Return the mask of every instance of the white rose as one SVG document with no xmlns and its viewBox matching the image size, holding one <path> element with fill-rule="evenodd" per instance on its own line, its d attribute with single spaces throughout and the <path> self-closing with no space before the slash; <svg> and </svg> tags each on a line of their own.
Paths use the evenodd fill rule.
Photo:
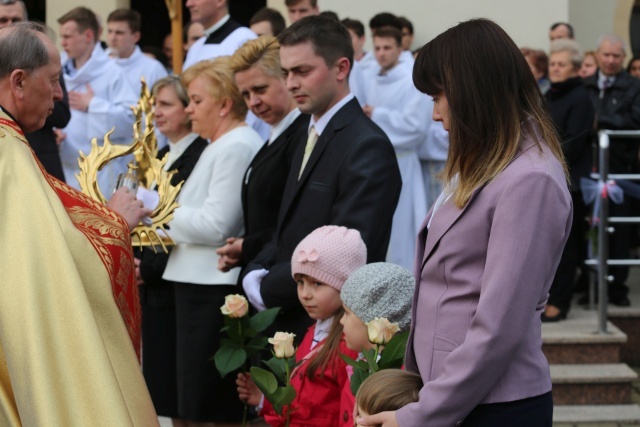
<svg viewBox="0 0 640 427">
<path fill-rule="evenodd" d="M 246 315 L 249 308 L 248 303 L 245 297 L 237 294 L 232 295 L 227 295 L 225 298 L 225 304 L 221 307 L 221 311 L 223 315 L 227 315 L 231 318 L 240 318 Z"/>
<path fill-rule="evenodd" d="M 269 338 L 268 341 L 274 348 L 275 357 L 280 359 L 284 358 L 288 358 L 292 357 L 295 353 L 295 349 L 293 344 L 294 334 L 283 332 L 276 332 L 273 338 Z"/>
<path fill-rule="evenodd" d="M 376 318 L 367 323 L 366 323 L 368 330 L 368 337 L 369 341 L 373 344 L 386 345 L 389 341 L 400 329 L 397 323 L 391 323 L 385 318 Z"/>
</svg>

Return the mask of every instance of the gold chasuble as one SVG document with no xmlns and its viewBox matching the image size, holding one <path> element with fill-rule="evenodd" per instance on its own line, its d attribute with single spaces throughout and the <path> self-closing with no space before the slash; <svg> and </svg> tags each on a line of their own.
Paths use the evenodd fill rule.
<svg viewBox="0 0 640 427">
<path fill-rule="evenodd" d="M 142 375 L 135 349 L 139 344 L 139 304 L 133 278 L 133 264 L 128 226 L 119 215 L 46 174 L 37 161 L 17 124 L 0 109 L 0 426 L 158 426 L 158 421 Z"/>
</svg>

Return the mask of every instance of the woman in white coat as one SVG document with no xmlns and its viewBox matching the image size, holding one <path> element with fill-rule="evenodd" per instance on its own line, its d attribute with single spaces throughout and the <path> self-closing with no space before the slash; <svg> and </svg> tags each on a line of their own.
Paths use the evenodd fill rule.
<svg viewBox="0 0 640 427">
<path fill-rule="evenodd" d="M 243 234 L 243 218 L 241 200 L 241 189 L 244 172 L 263 143 L 259 135 L 244 122 L 247 107 L 236 85 L 226 57 L 198 63 L 184 72 L 182 79 L 187 88 L 190 102 L 185 111 L 190 115 L 193 131 L 211 142 L 201 155 L 189 179 L 184 185 L 178 199 L 179 206 L 170 225 L 170 235 L 176 244 L 170 255 L 163 278 L 174 282 L 176 317 L 178 414 L 186 426 L 225 425 L 239 422 L 242 415 L 242 404 L 228 392 L 236 387 L 231 376 L 222 380 L 210 360 L 219 347 L 219 332 L 225 323 L 220 310 L 226 295 L 236 293 L 239 268 L 223 273 L 216 268 L 218 256 L 215 250 L 225 244 L 226 238 Z"/>
</svg>

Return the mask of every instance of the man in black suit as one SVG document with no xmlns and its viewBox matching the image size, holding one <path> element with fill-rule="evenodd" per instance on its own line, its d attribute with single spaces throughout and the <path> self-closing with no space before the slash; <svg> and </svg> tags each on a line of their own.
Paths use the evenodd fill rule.
<svg viewBox="0 0 640 427">
<path fill-rule="evenodd" d="M 311 321 L 298 301 L 296 284 L 291 275 L 291 259 L 293 251 L 299 242 L 314 229 L 326 225 L 339 225 L 359 230 L 368 250 L 368 262 L 384 261 L 390 236 L 392 217 L 396 207 L 401 187 L 401 180 L 394 149 L 383 131 L 365 116 L 360 106 L 349 90 L 348 78 L 353 60 L 353 49 L 348 31 L 338 22 L 322 16 L 309 16 L 295 23 L 279 36 L 281 64 L 286 76 L 287 86 L 302 112 L 311 115 L 307 141 L 302 141 L 295 155 L 285 188 L 274 240 L 262 250 L 248 267 L 243 286 L 251 303 L 257 308 L 283 307 L 275 328 L 296 333 L 300 339 Z"/>
</svg>

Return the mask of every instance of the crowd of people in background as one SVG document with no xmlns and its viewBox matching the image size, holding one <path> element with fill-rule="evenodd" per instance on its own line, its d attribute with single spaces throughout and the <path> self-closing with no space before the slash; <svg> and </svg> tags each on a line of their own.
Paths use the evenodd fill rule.
<svg viewBox="0 0 640 427">
<path fill-rule="evenodd" d="M 184 27 L 183 48 L 186 54 L 181 75 L 172 74 L 172 36 L 156 49 L 140 48 L 142 15 L 132 9 L 115 9 L 104 22 L 88 7 L 76 7 L 57 19 L 61 51 L 60 95 L 43 129 L 26 135 L 33 150 L 48 173 L 78 190 L 79 154 L 91 152 L 91 139 L 101 140 L 109 131 L 112 144 L 131 144 L 134 118 L 130 107 L 138 102 L 143 77 L 154 95 L 156 133 L 167 170 L 176 170 L 172 183 L 184 181 L 168 234 L 175 243 L 168 255 L 147 249 L 136 252 L 136 278 L 141 298 L 143 373 L 157 414 L 172 418 L 175 426 L 237 425 L 243 412 L 234 377 L 221 378 L 210 358 L 218 349 L 224 318 L 219 309 L 228 294 L 243 293 L 255 311 L 281 307 L 271 331 L 295 332 L 302 362 L 319 353 L 331 363 L 305 365 L 297 380 L 299 406 L 315 408 L 295 415 L 301 426 L 312 416 L 322 425 L 353 425 L 353 400 L 345 407 L 335 400 L 348 380 L 337 351 L 357 357 L 360 346 L 350 345 L 350 313 L 360 320 L 388 314 L 412 331 L 410 368 L 420 371 L 427 390 L 426 360 L 418 354 L 433 345 L 414 337 L 416 322 L 432 335 L 445 334 L 430 315 L 410 320 L 414 283 L 408 270 L 416 272 L 414 305 L 439 311 L 424 294 L 417 300 L 420 280 L 444 286 L 446 280 L 475 281 L 483 251 L 499 245 L 473 226 L 495 214 L 501 227 L 526 241 L 536 233 L 500 215 L 499 194 L 512 194 L 507 176 L 530 189 L 539 215 L 521 214 L 557 234 L 537 236 L 552 250 L 532 262 L 559 264 L 554 276 L 539 276 L 532 295 L 517 304 L 543 322 L 561 321 L 569 314 L 575 289 L 586 291 L 590 207 L 584 201 L 581 183 L 594 169 L 594 142 L 598 129 L 640 130 L 640 58 L 634 56 L 624 69 L 628 48 L 622 38 L 606 34 L 586 52 L 576 43 L 570 23 L 555 23 L 549 28 L 550 49 L 519 48 L 521 56 L 509 63 L 520 79 L 505 78 L 504 84 L 522 92 L 520 100 L 503 97 L 527 117 L 521 121 L 487 100 L 487 109 L 511 118 L 493 129 L 472 119 L 462 127 L 460 101 L 450 89 L 468 78 L 466 90 L 478 83 L 461 71 L 455 83 L 428 60 L 462 61 L 442 51 L 440 38 L 413 52 L 414 23 L 388 12 L 378 13 L 368 23 L 371 51 L 366 51 L 367 31 L 363 22 L 320 9 L 316 0 L 285 0 L 290 27 L 278 10 L 262 8 L 245 28 L 229 15 L 227 1 L 187 0 L 191 21 Z M 531 411 L 546 415 L 549 385 L 545 376 L 529 388 L 501 392 L 486 386 L 490 403 L 541 396 Z M 637 142 L 612 138 L 611 173 L 638 173 L 640 166 Z M 611 258 L 627 259 L 640 242 L 637 228 L 619 223 L 610 238 Z M 508 36 L 490 21 L 477 20 L 450 29 L 468 37 L 474 30 L 503 45 L 507 56 L 517 52 Z M 526 147 L 538 147 L 547 176 L 543 179 L 530 171 L 508 136 L 520 125 Z M 401 422 L 420 420 L 424 411 L 451 422 L 459 414 L 434 398 L 436 409 L 416 406 L 417 393 L 396 416 Z M 239 396 L 267 420 L 278 418 L 246 374 L 237 379 Z M 627 267 L 610 267 L 609 303 L 628 307 Z M 97 176 L 102 194 L 112 195 L 118 175 L 127 170 L 128 157 L 111 162 Z M 464 149 L 463 138 L 478 138 L 480 129 L 507 141 L 500 151 L 491 147 L 476 151 Z M 24 2 L 11 0 L 0 3 L 0 26 L 28 19 Z M 391 283 L 403 288 L 395 297 L 398 313 L 367 299 L 368 291 L 381 295 Z M 432 258 L 427 235 L 448 232 L 448 216 L 458 218 L 471 201 L 475 203 L 452 230 Z M 612 216 L 633 216 L 640 206 L 627 198 L 611 207 Z M 469 344 L 463 336 L 453 335 L 438 351 L 460 344 L 462 359 Z M 323 398 L 302 383 L 319 372 Z M 495 365 L 487 370 L 517 384 L 517 368 L 504 374 Z M 374 266 L 360 282 L 349 277 L 366 264 Z M 480 347 L 489 344 L 472 324 L 468 331 Z M 449 375 L 435 355 L 433 378 Z M 456 381 L 444 387 L 443 398 L 462 391 Z M 450 272 L 444 257 L 474 278 Z M 561 148 L 567 166 L 568 192 L 564 190 Z M 501 301 L 513 293 L 489 286 L 483 291 L 502 293 Z M 482 401 L 469 398 L 467 412 L 476 411 Z M 407 378 L 414 391 L 422 388 L 419 378 Z M 486 259 L 494 274 L 502 259 Z M 513 196 L 509 204 L 523 204 L 527 195 Z M 481 381 L 463 368 L 464 381 Z M 505 308 L 504 317 L 528 321 Z M 530 266 L 513 273 L 535 276 Z M 538 183 L 547 181 L 550 190 L 542 195 Z M 367 402 L 361 415 L 378 411 Z M 516 253 L 497 255 L 525 262 Z M 544 111 L 535 105 L 538 98 L 546 100 Z M 492 319 L 481 304 L 478 315 Z M 468 260 L 456 251 L 474 251 Z M 384 279 L 366 292 L 375 277 Z M 472 163 L 486 162 L 486 171 Z M 515 243 L 505 236 L 503 247 Z M 557 145 L 550 124 L 560 137 Z M 422 272 L 426 264 L 436 273 Z"/>
</svg>

